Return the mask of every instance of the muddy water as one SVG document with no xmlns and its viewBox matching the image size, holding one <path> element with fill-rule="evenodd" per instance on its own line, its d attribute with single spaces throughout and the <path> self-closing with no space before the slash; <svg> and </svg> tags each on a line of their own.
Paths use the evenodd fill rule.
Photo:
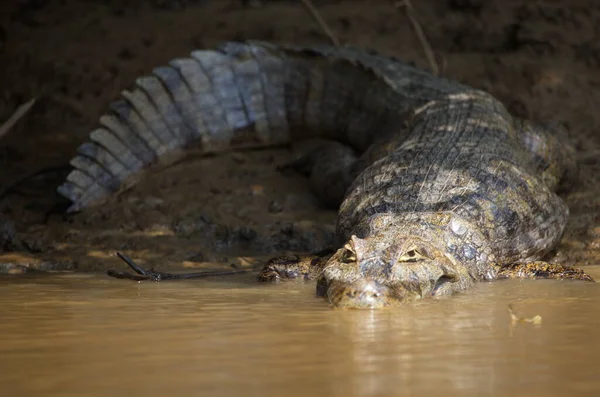
<svg viewBox="0 0 600 397">
<path fill-rule="evenodd" d="M 38 277 L 0 278 L 0 388 L 2 396 L 173 396 L 177 395 L 222 396 L 228 395 L 261 396 L 392 396 L 431 395 L 462 396 L 555 396 L 600 395 L 600 344 L 596 341 L 600 326 L 600 284 L 547 281 L 510 281 L 481 284 L 469 292 L 439 301 L 425 301 L 383 311 L 338 311 L 329 309 L 324 301 L 315 298 L 313 284 L 260 285 L 248 274 L 228 278 L 156 283 L 138 283 L 109 279 L 103 275 L 78 274 Z M 542 316 L 542 324 L 512 323 L 506 307 L 511 303 L 520 317 Z M 589 273 L 600 278 L 600 267 L 591 267 Z"/>
</svg>

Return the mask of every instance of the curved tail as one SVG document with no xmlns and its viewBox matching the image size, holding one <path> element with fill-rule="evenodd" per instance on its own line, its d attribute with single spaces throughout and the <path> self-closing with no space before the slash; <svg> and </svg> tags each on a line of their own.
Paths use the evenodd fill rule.
<svg viewBox="0 0 600 397">
<path fill-rule="evenodd" d="M 380 128 L 389 123 L 392 117 L 444 94 L 465 90 L 460 84 L 436 77 L 399 61 L 349 48 L 318 47 L 310 49 L 276 46 L 272 44 L 255 42 L 240 43 L 228 42 L 214 50 L 193 51 L 190 57 L 172 60 L 169 65 L 155 68 L 150 76 L 138 78 L 134 89 L 122 91 L 122 98 L 111 104 L 109 112 L 101 117 L 99 127 L 90 133 L 90 140 L 79 147 L 71 163 L 74 168 L 57 192 L 73 202 L 67 212 L 74 212 L 105 201 L 112 193 L 134 184 L 142 171 L 168 153 L 194 145 L 207 153 L 238 147 L 278 145 L 289 142 L 298 126 L 304 131 L 317 131 L 322 135 L 348 143 L 363 151 L 372 141 Z"/>
</svg>

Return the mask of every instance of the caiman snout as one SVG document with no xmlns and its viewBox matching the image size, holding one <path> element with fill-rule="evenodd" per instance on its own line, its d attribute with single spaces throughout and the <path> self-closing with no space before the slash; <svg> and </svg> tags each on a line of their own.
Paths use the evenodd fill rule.
<svg viewBox="0 0 600 397">
<path fill-rule="evenodd" d="M 367 278 L 362 278 L 350 283 L 342 283 L 336 282 L 327 286 L 326 294 L 329 301 L 334 307 L 345 308 L 355 308 L 359 309 L 366 308 L 380 308 L 389 305 L 390 292 L 388 288 L 382 284 L 374 280 Z"/>
</svg>

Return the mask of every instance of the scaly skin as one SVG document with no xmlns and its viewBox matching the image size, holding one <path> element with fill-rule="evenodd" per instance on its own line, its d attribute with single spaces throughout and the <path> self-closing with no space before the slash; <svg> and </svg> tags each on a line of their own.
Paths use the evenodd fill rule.
<svg viewBox="0 0 600 397">
<path fill-rule="evenodd" d="M 395 150 L 366 169 L 354 182 L 340 208 L 338 235 L 351 243 L 327 264 L 322 275 L 330 302 L 338 306 L 378 306 L 414 298 L 443 295 L 467 288 L 475 281 L 496 279 L 501 266 L 541 259 L 560 239 L 568 218 L 568 209 L 559 197 L 548 188 L 538 171 L 530 152 L 523 148 L 523 136 L 502 104 L 490 96 L 479 92 L 468 92 L 448 96 L 416 110 L 407 139 Z M 364 290 L 366 282 L 377 294 L 369 298 L 359 295 L 348 297 L 347 293 L 357 281 Z M 343 261 L 344 256 L 350 256 L 353 260 Z"/>
<path fill-rule="evenodd" d="M 550 129 L 512 118 L 500 102 L 479 90 L 446 96 L 415 110 L 406 139 L 380 153 L 380 157 L 361 173 L 349 189 L 339 211 L 338 236 L 346 244 L 325 263 L 318 262 L 307 277 L 306 261 L 298 261 L 305 278 L 318 278 L 318 293 L 326 297 L 335 307 L 376 308 L 425 297 L 448 295 L 467 288 L 477 281 L 505 278 L 549 278 L 594 281 L 581 270 L 539 261 L 559 241 L 568 218 L 568 208 L 554 192 L 565 173 L 574 171 L 572 148 L 561 144 Z M 270 262 L 258 278 L 262 277 L 284 267 Z M 287 263 L 285 272 L 291 273 Z"/>
<path fill-rule="evenodd" d="M 72 163 L 75 169 L 58 191 L 73 201 L 72 212 L 103 202 L 113 192 L 130 186 L 145 168 L 167 153 L 196 143 L 208 153 L 242 146 L 267 146 L 302 139 L 294 131 L 320 131 L 314 136 L 333 140 L 307 157 L 311 185 L 317 195 L 330 205 L 340 204 L 337 231 L 341 248 L 327 260 L 289 257 L 269 262 L 258 279 L 317 278 L 317 291 L 335 307 L 375 308 L 430 296 L 440 296 L 466 289 L 477 281 L 518 276 L 552 277 L 591 280 L 585 273 L 539 261 L 559 241 L 568 218 L 568 209 L 555 192 L 565 175 L 574 172 L 573 149 L 561 142 L 555 129 L 513 118 L 499 101 L 486 93 L 428 73 L 392 59 L 351 49 L 280 47 L 263 43 L 227 43 L 218 51 L 194 52 L 191 58 L 173 61 L 169 67 L 156 68 L 153 76 L 137 80 L 138 90 L 123 93 L 125 99 L 112 105 L 113 114 L 100 119 L 103 127 L 92 134 L 93 143 L 83 144 Z"/>
</svg>

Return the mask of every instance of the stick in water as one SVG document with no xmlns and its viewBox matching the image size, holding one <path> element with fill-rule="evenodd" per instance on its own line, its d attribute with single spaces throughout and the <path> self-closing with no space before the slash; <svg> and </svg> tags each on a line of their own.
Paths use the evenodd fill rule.
<svg viewBox="0 0 600 397">
<path fill-rule="evenodd" d="M 149 280 L 159 282 L 159 281 L 175 279 L 186 279 L 228 275 L 238 274 L 247 272 L 244 270 L 220 271 L 211 271 L 190 273 L 176 274 L 161 272 L 157 272 L 152 269 L 148 270 L 144 269 L 134 262 L 131 258 L 124 254 L 117 252 L 117 256 L 127 264 L 127 265 L 138 274 L 134 274 L 127 272 L 123 272 L 112 270 L 107 270 L 107 275 L 113 277 L 123 279 L 128 279 L 136 281 L 144 281 Z"/>
</svg>

